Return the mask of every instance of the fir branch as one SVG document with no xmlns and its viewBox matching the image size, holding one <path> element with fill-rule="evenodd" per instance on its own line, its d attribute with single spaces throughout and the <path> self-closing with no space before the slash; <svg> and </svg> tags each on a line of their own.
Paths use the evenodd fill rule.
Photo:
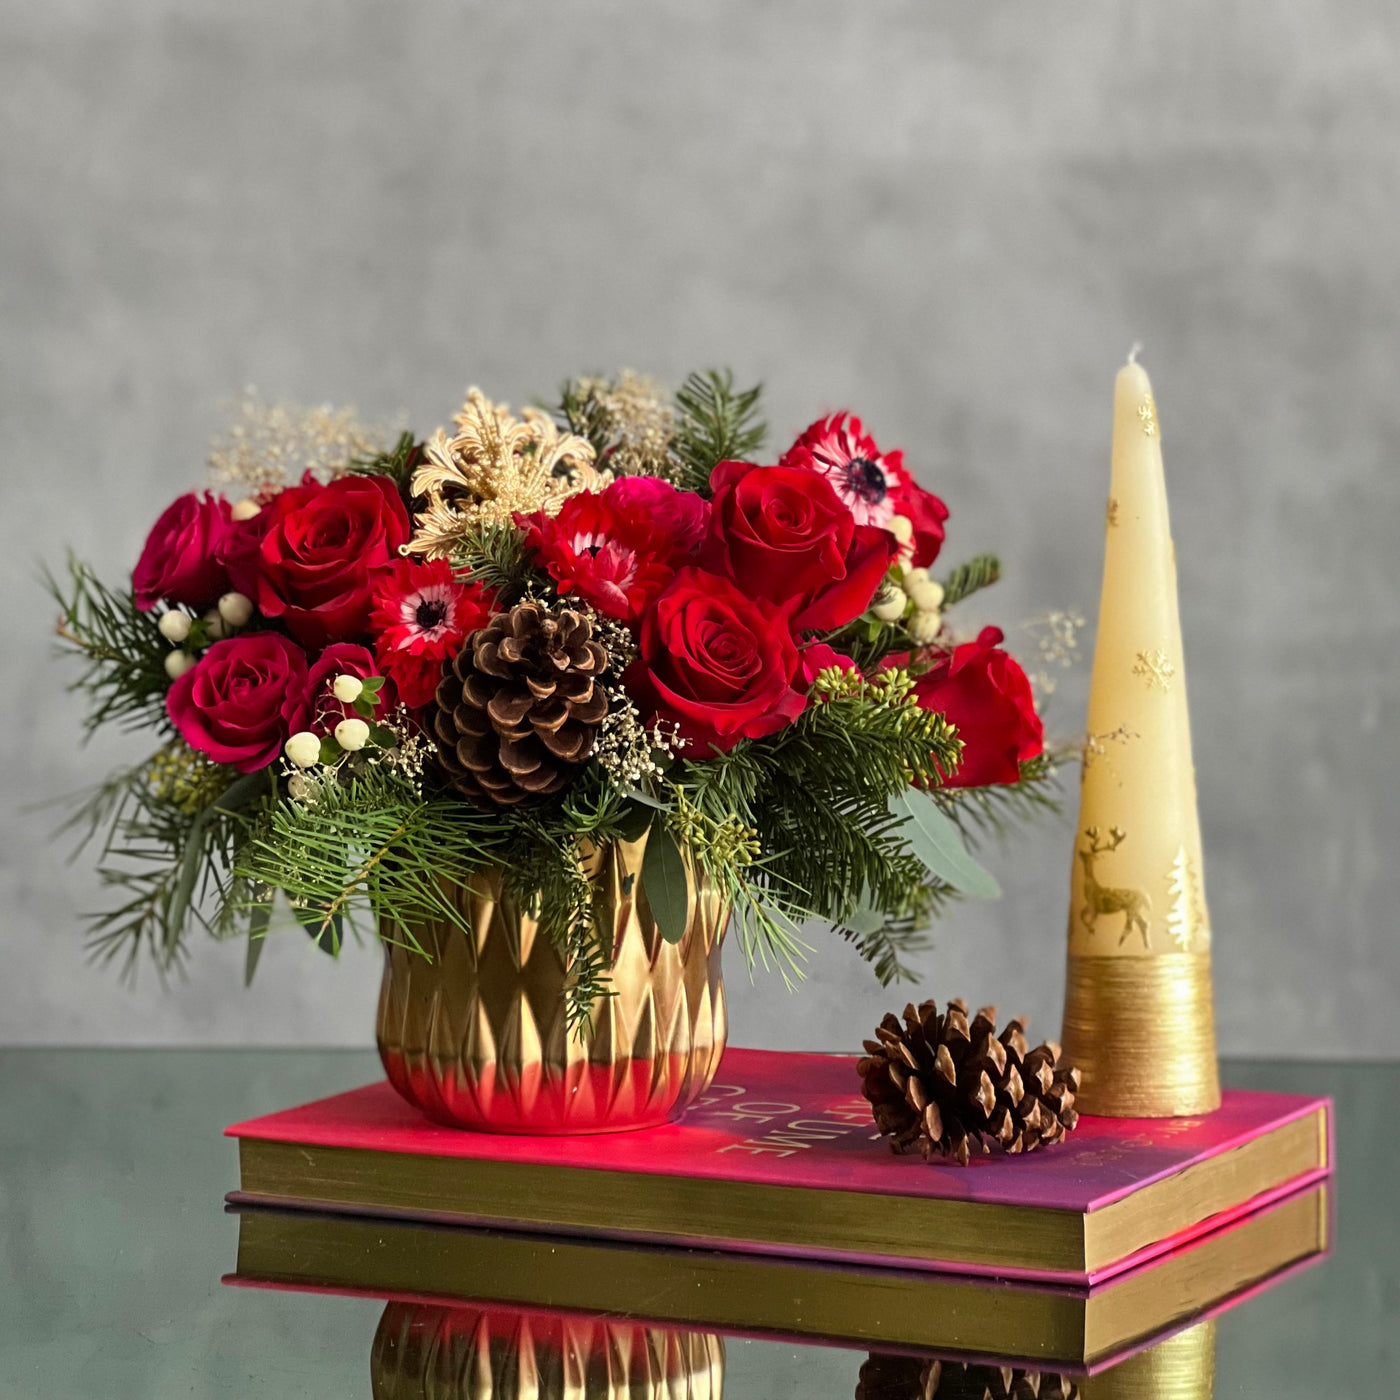
<svg viewBox="0 0 1400 1400">
<path fill-rule="evenodd" d="M 61 585 L 46 568 L 43 583 L 61 611 L 56 630 L 66 652 L 84 660 L 83 670 L 66 689 L 89 697 L 84 731 L 88 737 L 104 724 L 115 723 L 128 730 L 156 728 L 170 731 L 164 700 L 171 682 L 164 665 L 170 646 L 158 630 L 156 614 L 138 609 L 133 592 L 117 593 L 105 586 L 85 564 L 72 555 L 68 558 L 68 586 Z"/>
<path fill-rule="evenodd" d="M 547 578 L 532 566 L 529 553 L 524 547 L 524 534 L 513 522 L 487 519 L 470 524 L 456 542 L 453 553 L 453 563 L 469 571 L 473 580 L 494 591 L 500 606 L 508 608 L 528 593 L 537 597 L 551 588 Z"/>
<path fill-rule="evenodd" d="M 752 458 L 763 445 L 768 429 L 759 416 L 760 384 L 743 391 L 734 391 L 732 371 L 711 370 L 690 375 L 676 393 L 677 423 L 671 450 L 677 464 L 676 485 L 708 496 L 710 473 L 721 460 Z"/>
<path fill-rule="evenodd" d="M 1001 565 L 998 557 L 990 552 L 977 556 L 957 567 L 941 582 L 944 589 L 943 608 L 953 606 L 975 592 L 996 583 L 1001 576 Z"/>
<path fill-rule="evenodd" d="M 966 788 L 939 788 L 933 790 L 933 796 L 947 816 L 956 824 L 968 845 L 973 848 L 989 837 L 1005 841 L 1013 824 L 1060 810 L 1058 770 L 1072 751 L 1047 748 L 1040 756 L 1022 764 L 1020 780 L 1015 783 Z"/>
<path fill-rule="evenodd" d="M 377 476 L 387 476 L 393 481 L 405 499 L 410 499 L 412 477 L 418 466 L 418 445 L 412 432 L 404 431 L 400 435 L 394 447 L 388 451 L 371 456 L 353 458 L 346 475 Z"/>
<path fill-rule="evenodd" d="M 595 386 L 604 381 L 602 376 L 584 376 L 567 379 L 561 387 L 559 403 L 552 411 L 556 421 L 570 432 L 587 440 L 593 448 L 597 459 L 601 461 L 614 441 L 615 434 L 610 414 L 600 401 Z"/>
</svg>

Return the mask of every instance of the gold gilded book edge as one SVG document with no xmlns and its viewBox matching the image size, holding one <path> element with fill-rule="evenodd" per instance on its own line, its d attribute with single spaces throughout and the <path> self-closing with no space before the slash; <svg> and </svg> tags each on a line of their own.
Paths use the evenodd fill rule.
<svg viewBox="0 0 1400 1400">
<path fill-rule="evenodd" d="M 706 1251 L 679 1253 L 654 1247 L 544 1237 L 253 1208 L 240 1217 L 238 1280 L 642 1317 L 650 1321 L 739 1332 L 802 1335 L 846 1342 L 1037 1358 L 1086 1366 L 1214 1306 L 1325 1248 L 1329 1189 L 1322 1183 L 1162 1260 L 1090 1291 L 1014 1287 L 966 1275 L 921 1274 Z"/>
</svg>

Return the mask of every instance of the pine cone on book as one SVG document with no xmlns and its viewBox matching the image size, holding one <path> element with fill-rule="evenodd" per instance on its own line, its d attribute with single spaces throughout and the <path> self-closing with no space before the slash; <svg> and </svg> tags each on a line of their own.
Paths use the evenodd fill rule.
<svg viewBox="0 0 1400 1400">
<path fill-rule="evenodd" d="M 986 1154 L 992 1141 L 1009 1153 L 1023 1153 L 1060 1141 L 1079 1119 L 1073 1105 L 1081 1078 L 1078 1069 L 1060 1066 L 1060 1047 L 1050 1042 L 1029 1050 L 1024 1020 L 1012 1019 L 998 1037 L 995 1032 L 996 1007 L 982 1007 L 969 1024 L 966 1003 L 952 999 L 941 1017 L 933 1000 L 905 1008 L 903 1023 L 892 1014 L 886 1014 L 858 1065 L 864 1095 L 872 1104 L 877 1128 L 889 1137 L 894 1152 L 906 1152 L 918 1145 L 926 1160 L 935 1155 L 966 1165 L 973 1150 Z"/>
<path fill-rule="evenodd" d="M 559 792 L 571 782 L 591 754 L 609 703 L 599 680 L 609 663 L 608 652 L 593 636 L 592 622 L 580 612 L 527 601 L 494 616 L 470 636 L 438 686 L 433 726 L 440 766 L 452 786 L 481 805 L 509 805 Z"/>
<path fill-rule="evenodd" d="M 1079 1389 L 1069 1378 L 1057 1373 L 1025 1370 L 1017 1368 L 878 1353 L 871 1353 L 861 1368 L 854 1400 L 1077 1400 Z"/>
</svg>

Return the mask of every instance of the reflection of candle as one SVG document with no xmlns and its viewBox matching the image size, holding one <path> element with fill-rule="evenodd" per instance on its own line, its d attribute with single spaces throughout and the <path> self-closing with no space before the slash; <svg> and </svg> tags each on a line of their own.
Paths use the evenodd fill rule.
<svg viewBox="0 0 1400 1400">
<path fill-rule="evenodd" d="M 1170 532 L 1159 426 L 1149 376 L 1131 357 L 1116 380 L 1111 479 L 1103 579 L 1071 885 L 1065 1051 L 1085 1075 L 1079 1105 L 1086 1113 L 1162 1116 L 1211 1110 L 1219 1104 L 1210 985 L 1210 944 L 1178 607 L 1175 560 Z"/>
</svg>

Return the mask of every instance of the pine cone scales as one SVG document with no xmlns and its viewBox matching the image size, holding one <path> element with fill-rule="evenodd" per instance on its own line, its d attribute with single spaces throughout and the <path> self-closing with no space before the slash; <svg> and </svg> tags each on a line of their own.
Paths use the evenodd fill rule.
<svg viewBox="0 0 1400 1400">
<path fill-rule="evenodd" d="M 528 601 L 495 616 L 473 633 L 438 685 L 434 726 L 439 763 L 451 784 L 466 796 L 485 805 L 510 805 L 563 790 L 591 755 L 599 727 L 608 710 L 607 697 L 598 679 L 610 663 L 606 649 L 593 638 L 591 620 L 577 612 Z"/>
<path fill-rule="evenodd" d="M 887 1013 L 858 1065 L 864 1095 L 872 1104 L 877 1128 L 889 1137 L 894 1151 L 903 1153 L 918 1144 L 924 1156 L 952 1157 L 965 1166 L 972 1152 L 988 1153 L 990 1140 L 1009 1153 L 1023 1153 L 1061 1140 L 1078 1122 L 1073 1103 L 1081 1079 L 1078 1069 L 1059 1066 L 1060 1047 L 1050 1042 L 1029 1050 L 1023 1020 L 1011 1019 L 999 1037 L 995 1033 L 995 1007 L 981 1008 L 969 1024 L 966 1003 L 952 999 L 941 1017 L 933 1000 L 906 1007 L 903 1022 Z"/>
</svg>

